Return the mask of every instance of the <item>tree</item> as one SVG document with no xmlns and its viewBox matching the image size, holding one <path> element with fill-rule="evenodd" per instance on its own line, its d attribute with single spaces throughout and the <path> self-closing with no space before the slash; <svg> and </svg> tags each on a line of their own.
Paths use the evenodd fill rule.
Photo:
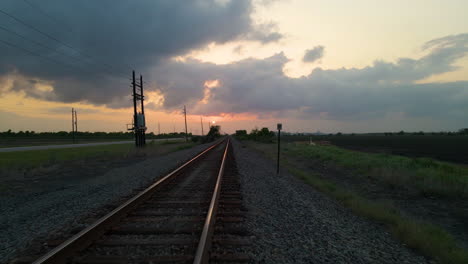
<svg viewBox="0 0 468 264">
<path fill-rule="evenodd" d="M 468 128 L 461 128 L 463 129 L 459 129 L 458 133 L 464 135 L 468 135 Z"/>
<path fill-rule="evenodd" d="M 240 140 L 244 140 L 248 138 L 247 131 L 245 130 L 236 130 L 235 135 L 236 138 Z"/>
<path fill-rule="evenodd" d="M 206 135 L 204 140 L 203 141 L 204 143 L 209 142 L 211 142 L 215 140 L 220 137 L 221 137 L 220 130 L 220 126 L 216 126 L 215 125 L 211 126 L 209 131 L 207 135 Z"/>
<path fill-rule="evenodd" d="M 264 142 L 273 142 L 274 135 L 275 135 L 273 131 L 268 131 L 270 130 L 266 127 L 265 127 L 260 130 L 256 129 L 258 128 L 253 129 L 249 135 L 249 138 L 252 140 Z"/>
</svg>

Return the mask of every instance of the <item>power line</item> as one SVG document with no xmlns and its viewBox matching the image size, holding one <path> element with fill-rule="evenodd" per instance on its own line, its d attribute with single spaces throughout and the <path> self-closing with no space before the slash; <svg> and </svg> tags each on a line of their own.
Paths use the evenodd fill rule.
<svg viewBox="0 0 468 264">
<path fill-rule="evenodd" d="M 92 71 L 84 70 L 80 68 L 75 67 L 75 66 L 64 63 L 42 55 L 38 53 L 34 52 L 19 46 L 4 40 L 0 39 L 0 43 L 2 43 L 7 46 L 20 50 L 33 56 L 35 56 L 47 61 L 60 65 L 67 67 L 71 69 L 81 71 L 88 74 L 90 73 L 94 73 Z"/>
<path fill-rule="evenodd" d="M 51 39 L 64 46 L 76 52 L 80 55 L 87 58 L 93 62 L 94 61 L 92 57 L 79 51 L 79 50 L 67 44 L 52 36 L 51 35 L 44 32 L 16 17 L 15 16 L 8 13 L 1 9 L 0 8 L 0 13 L 1 13 L 7 16 L 21 24 L 45 36 L 50 39 Z M 113 67 L 104 63 L 103 64 L 109 68 Z M 94 64 L 98 64 L 95 61 Z"/>
<path fill-rule="evenodd" d="M 56 24 L 60 25 L 65 28 L 69 31 L 73 31 L 73 29 L 72 28 L 65 25 L 58 20 L 53 17 L 45 12 L 44 10 L 37 5 L 32 3 L 27 0 L 23 0 L 23 2 L 24 2 L 31 7 L 31 8 L 36 9 L 43 15 L 47 17 Z"/>
<path fill-rule="evenodd" d="M 36 9 L 43 15 L 56 22 L 56 23 L 65 27 L 64 24 L 59 21 L 59 20 L 48 14 L 41 8 L 38 5 L 34 4 L 33 4 L 27 0 L 23 0 L 25 3 L 29 5 L 32 9 Z M 123 61 L 123 65 L 128 68 L 126 69 L 128 70 L 133 70 L 133 67 L 132 67 L 124 62 Z M 67 32 L 70 32 L 75 33 L 75 32 L 72 28 L 67 26 Z M 110 65 L 107 66 L 111 67 Z"/>
<path fill-rule="evenodd" d="M 0 39 L 0 43 L 2 43 L 5 45 L 21 50 L 31 55 L 36 56 L 54 63 L 63 65 L 67 67 L 75 69 L 82 70 L 82 69 L 77 68 L 74 66 L 69 65 L 59 61 L 46 57 L 42 55 L 26 49 L 18 46 L 9 42 L 5 41 Z"/>
<path fill-rule="evenodd" d="M 8 13 L 1 9 L 0 8 L 0 13 L 1 13 L 7 16 L 21 24 L 53 40 L 70 49 L 74 50 L 79 53 L 80 53 L 79 51 L 75 50 L 76 49 L 62 42 L 56 38 L 40 30 L 33 26 L 32 26 L 18 18 Z"/>
<path fill-rule="evenodd" d="M 58 54 L 61 54 L 73 59 L 74 57 L 68 54 L 61 52 L 58 51 L 53 48 L 50 47 L 32 39 L 13 31 L 0 25 L 0 29 L 5 31 L 11 34 L 13 34 L 25 40 L 33 43 L 46 49 Z"/>
</svg>

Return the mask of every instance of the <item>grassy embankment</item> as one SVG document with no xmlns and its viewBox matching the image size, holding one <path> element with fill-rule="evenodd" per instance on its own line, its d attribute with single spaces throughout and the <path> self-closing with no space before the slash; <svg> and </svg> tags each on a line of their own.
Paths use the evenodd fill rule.
<svg viewBox="0 0 468 264">
<path fill-rule="evenodd" d="M 162 147 L 164 145 L 175 145 L 168 148 L 164 151 L 166 153 L 189 148 L 195 145 L 195 143 L 182 143 L 179 141 L 167 141 L 156 142 L 148 141 L 146 148 L 138 149 L 132 144 L 125 144 L 105 145 L 85 147 L 42 150 L 21 151 L 0 153 L 0 168 L 4 169 L 23 168 L 28 168 L 40 166 L 46 166 L 67 161 L 74 160 L 100 158 L 125 157 L 136 155 L 150 155 L 155 153 L 158 151 L 158 147 Z"/>
<path fill-rule="evenodd" d="M 337 165 L 341 167 L 350 169 L 357 175 L 369 177 L 387 184 L 415 188 L 425 195 L 429 195 L 464 198 L 468 197 L 468 169 L 466 168 L 426 158 L 411 158 L 381 154 L 374 154 L 352 151 L 330 146 L 312 146 L 291 143 L 284 146 L 282 150 L 282 164 L 294 175 L 335 199 L 358 214 L 380 222 L 386 224 L 395 235 L 407 245 L 442 263 L 468 263 L 468 251 L 457 246 L 454 238 L 448 233 L 439 227 L 402 216 L 398 209 L 388 204 L 367 199 L 358 193 L 347 189 L 317 173 L 306 172 L 292 165 L 295 158 L 320 160 L 329 165 Z M 274 144 L 248 144 L 271 157 L 275 158 Z"/>
</svg>

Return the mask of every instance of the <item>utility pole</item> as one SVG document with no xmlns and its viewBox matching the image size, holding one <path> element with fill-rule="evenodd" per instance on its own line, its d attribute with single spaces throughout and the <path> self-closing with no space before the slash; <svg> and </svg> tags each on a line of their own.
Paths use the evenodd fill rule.
<svg viewBox="0 0 468 264">
<path fill-rule="evenodd" d="M 280 123 L 277 124 L 278 134 L 278 142 L 277 159 L 277 175 L 279 175 L 280 157 L 280 132 L 282 128 L 282 124 Z"/>
<path fill-rule="evenodd" d="M 145 128 L 144 129 L 141 133 L 142 139 L 142 145 L 143 147 L 146 143 L 146 133 L 145 135 L 146 128 L 145 121 L 144 104 L 143 87 L 143 78 L 141 74 L 140 75 L 140 85 L 141 91 L 140 98 L 141 102 L 141 106 L 142 122 L 143 120 L 142 124 L 139 125 Z"/>
<path fill-rule="evenodd" d="M 76 110 L 74 111 L 75 115 L 75 132 L 77 133 L 78 132 L 77 123 L 77 111 Z"/>
<path fill-rule="evenodd" d="M 158 122 L 158 135 L 160 135 L 160 122 Z"/>
<path fill-rule="evenodd" d="M 145 131 L 146 131 L 144 111 L 144 106 L 143 83 L 143 79 L 141 74 L 140 76 L 140 80 L 138 84 L 135 77 L 135 71 L 132 71 L 132 80 L 133 94 L 134 116 L 134 124 L 132 128 L 135 134 L 135 145 L 138 147 L 144 146 L 146 141 L 145 138 Z M 140 103 L 140 112 L 138 112 L 138 100 Z M 140 88 L 140 93 L 137 92 L 137 87 Z"/>
<path fill-rule="evenodd" d="M 201 125 L 202 137 L 204 134 L 203 125 L 202 121 L 203 123 L 202 118 L 202 116 L 200 116 Z"/>
<path fill-rule="evenodd" d="M 185 139 L 187 143 L 188 141 L 187 126 L 186 113 L 187 115 L 186 107 L 184 104 L 183 114 L 184 112 L 185 126 Z"/>
<path fill-rule="evenodd" d="M 72 133 L 73 143 L 75 143 L 75 115 L 74 108 L 72 108 Z"/>
<path fill-rule="evenodd" d="M 138 148 L 139 144 L 139 137 L 137 131 L 138 122 L 137 117 L 137 104 L 136 91 L 135 72 L 136 71 L 132 71 L 132 78 L 133 96 L 134 114 L 133 126 L 132 128 L 134 132 L 135 138 L 135 144 Z"/>
</svg>

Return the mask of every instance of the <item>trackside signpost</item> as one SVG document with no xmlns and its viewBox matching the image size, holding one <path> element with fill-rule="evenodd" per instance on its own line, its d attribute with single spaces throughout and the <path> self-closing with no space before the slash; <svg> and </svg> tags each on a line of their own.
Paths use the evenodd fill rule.
<svg viewBox="0 0 468 264">
<path fill-rule="evenodd" d="M 277 175 L 279 175 L 280 156 L 280 132 L 282 129 L 282 124 L 280 123 L 277 124 L 278 136 L 278 141 L 277 146 L 278 144 L 277 157 Z"/>
</svg>

